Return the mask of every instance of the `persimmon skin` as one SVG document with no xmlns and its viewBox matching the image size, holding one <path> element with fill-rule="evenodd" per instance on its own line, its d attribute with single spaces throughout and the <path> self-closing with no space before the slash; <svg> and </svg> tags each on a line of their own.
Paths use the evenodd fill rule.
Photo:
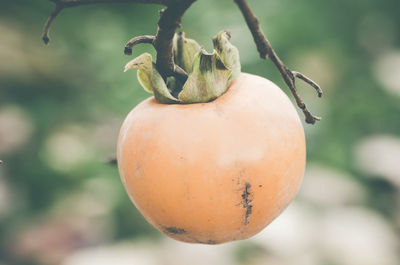
<svg viewBox="0 0 400 265">
<path fill-rule="evenodd" d="M 142 102 L 129 113 L 121 129 L 117 149 L 118 166 L 121 178 L 129 197 L 148 222 L 165 234 L 177 240 L 194 243 L 215 244 L 247 238 L 259 232 L 275 219 L 292 200 L 299 189 L 304 171 L 306 154 L 304 130 L 296 110 L 286 95 L 272 82 L 261 77 L 242 73 L 231 85 L 227 92 L 212 102 L 186 105 L 174 104 L 158 104 L 153 97 Z"/>
</svg>

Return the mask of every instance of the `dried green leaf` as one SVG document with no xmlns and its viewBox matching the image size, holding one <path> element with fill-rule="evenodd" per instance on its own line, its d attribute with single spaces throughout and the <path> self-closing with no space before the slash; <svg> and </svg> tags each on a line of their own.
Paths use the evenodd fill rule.
<svg viewBox="0 0 400 265">
<path fill-rule="evenodd" d="M 186 38 L 184 32 L 179 32 L 181 33 L 175 34 L 173 42 L 174 44 L 174 55 L 175 63 L 188 73 L 192 73 L 192 67 L 194 59 L 197 53 L 201 50 L 201 46 L 194 40 L 192 39 Z"/>
<path fill-rule="evenodd" d="M 219 55 L 222 61 L 226 67 L 232 70 L 232 73 L 228 81 L 230 81 L 238 77 L 241 72 L 240 58 L 238 49 L 230 43 L 231 36 L 229 31 L 220 31 L 213 39 L 214 48 Z"/>
<path fill-rule="evenodd" d="M 171 104 L 172 103 L 177 103 L 179 102 L 176 98 L 172 96 L 165 82 L 157 70 L 154 63 L 152 61 L 152 57 L 149 53 L 145 53 L 132 60 L 126 65 L 124 70 L 125 72 L 130 69 L 137 69 L 137 76 L 140 83 L 145 90 L 151 93 L 153 93 L 157 101 L 161 103 Z"/>
<path fill-rule="evenodd" d="M 225 92 L 228 86 L 228 81 L 232 71 L 225 66 L 220 57 L 215 51 L 211 55 L 202 49 L 194 58 L 192 72 L 189 76 L 183 88 L 178 97 L 182 103 L 193 103 L 208 102 L 216 98 Z"/>
</svg>

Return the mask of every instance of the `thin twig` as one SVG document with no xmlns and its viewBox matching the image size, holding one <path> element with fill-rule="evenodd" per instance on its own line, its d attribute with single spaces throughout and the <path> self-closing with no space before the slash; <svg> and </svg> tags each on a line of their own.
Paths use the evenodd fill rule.
<svg viewBox="0 0 400 265">
<path fill-rule="evenodd" d="M 164 4 L 169 0 L 49 0 L 57 4 L 63 5 L 65 7 L 70 7 L 82 5 L 96 4 L 103 3 L 134 3 L 155 4 Z"/>
<path fill-rule="evenodd" d="M 286 66 L 280 59 L 274 50 L 260 27 L 259 22 L 257 18 L 252 11 L 249 6 L 246 0 L 234 0 L 238 6 L 241 11 L 250 30 L 252 34 L 261 58 L 265 59 L 270 58 L 275 65 L 278 69 L 282 77 L 289 88 L 291 92 L 295 99 L 298 106 L 304 113 L 306 122 L 312 124 L 321 119 L 322 118 L 312 115 L 307 109 L 305 104 L 298 94 L 295 85 L 295 77 L 301 79 L 309 84 L 314 87 L 317 91 L 319 96 L 322 96 L 322 92 L 320 88 L 317 84 L 307 77 L 300 73 L 289 70 Z"/>
<path fill-rule="evenodd" d="M 103 3 L 135 3 L 156 4 L 160 4 L 165 5 L 168 0 L 49 0 L 55 3 L 56 5 L 45 24 L 42 38 L 45 44 L 48 44 L 50 40 L 49 35 L 49 31 L 52 23 L 59 13 L 65 8 L 73 7 L 83 5 Z"/>
<path fill-rule="evenodd" d="M 318 97 L 322 97 L 323 92 L 319 85 L 317 84 L 312 80 L 303 74 L 295 71 L 292 71 L 292 72 L 294 76 L 295 77 L 300 79 L 312 86 L 317 92 L 318 93 Z"/>
<path fill-rule="evenodd" d="M 42 39 L 45 44 L 48 44 L 50 40 L 49 35 L 49 31 L 52 23 L 57 16 L 63 9 L 64 8 L 63 5 L 57 4 L 56 5 L 53 11 L 46 22 L 44 27 Z"/>
<path fill-rule="evenodd" d="M 167 6 L 160 12 L 160 17 L 158 23 L 158 29 L 155 37 L 151 36 L 133 38 L 127 45 L 124 52 L 129 55 L 132 53 L 133 46 L 140 43 L 152 43 L 156 50 L 157 54 L 156 66 L 163 78 L 167 78 L 169 76 L 175 76 L 180 82 L 184 83 L 187 78 L 187 73 L 181 68 L 174 63 L 173 52 L 173 38 L 176 30 L 179 26 L 183 15 L 195 0 L 49 0 L 56 4 L 56 6 L 45 25 L 43 36 L 43 41 L 47 44 L 49 41 L 48 33 L 52 22 L 62 9 L 75 6 L 102 3 L 135 3 L 158 4 Z"/>
<path fill-rule="evenodd" d="M 125 46 L 124 53 L 126 55 L 132 55 L 132 51 L 133 47 L 139 44 L 153 44 L 154 40 L 155 40 L 155 36 L 145 35 L 141 36 L 140 36 L 132 38 Z"/>
</svg>

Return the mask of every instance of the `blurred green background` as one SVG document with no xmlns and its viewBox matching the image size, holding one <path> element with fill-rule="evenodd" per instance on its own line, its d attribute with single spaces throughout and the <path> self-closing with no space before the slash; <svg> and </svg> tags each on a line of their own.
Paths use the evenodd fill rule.
<svg viewBox="0 0 400 265">
<path fill-rule="evenodd" d="M 312 112 L 324 118 L 314 126 L 306 125 L 308 161 L 303 185 L 294 203 L 262 233 L 248 240 L 216 246 L 186 245 L 166 238 L 148 224 L 132 205 L 122 186 L 116 167 L 106 164 L 107 159 L 115 154 L 118 131 L 125 116 L 137 104 L 149 96 L 139 85 L 134 72 L 123 73 L 123 67 L 131 58 L 122 54 L 124 45 L 133 36 L 155 33 L 159 6 L 135 4 L 94 5 L 65 9 L 52 26 L 50 46 L 41 43 L 42 26 L 54 5 L 48 1 L 2 0 L 0 4 L 0 159 L 5 162 L 0 167 L 0 264 L 54 264 L 75 265 L 88 264 L 193 265 L 214 264 L 289 265 L 400 265 L 400 0 L 342 0 L 332 1 L 310 0 L 248 0 L 276 51 L 289 68 L 302 72 L 318 82 L 324 90 L 324 97 L 318 100 L 313 89 L 298 81 L 298 90 Z M 211 52 L 211 38 L 221 29 L 232 29 L 232 42 L 240 49 L 243 71 L 263 76 L 277 83 L 284 91 L 288 90 L 271 62 L 259 59 L 254 43 L 239 11 L 231 0 L 199 0 L 184 14 L 183 28 L 189 38 L 194 38 Z M 133 55 L 154 51 L 150 46 L 137 46 Z"/>
</svg>

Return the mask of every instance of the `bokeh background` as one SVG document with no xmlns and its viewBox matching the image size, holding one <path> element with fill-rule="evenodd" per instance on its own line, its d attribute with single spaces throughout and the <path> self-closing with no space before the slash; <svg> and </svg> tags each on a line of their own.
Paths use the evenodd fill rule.
<svg viewBox="0 0 400 265">
<path fill-rule="evenodd" d="M 46 0 L 0 0 L 0 159 L 4 161 L 0 168 L 0 264 L 44 264 L 81 265 L 85 264 L 196 265 L 214 264 L 285 265 L 400 265 L 400 2 L 396 0 L 340 0 L 332 1 L 310 0 L 248 0 L 275 50 L 289 67 L 310 76 L 324 88 L 324 98 L 318 99 L 311 88 L 298 82 L 299 91 L 312 112 L 324 118 L 314 126 L 306 125 L 308 161 L 303 184 L 296 199 L 279 218 L 258 235 L 248 240 L 215 246 L 190 245 L 168 239 L 149 225 L 130 202 L 122 186 L 116 167 L 106 163 L 107 159 L 115 154 L 117 135 L 123 119 L 133 107 L 148 96 L 139 85 L 134 72 L 123 73 L 123 66 L 131 59 L 123 54 L 123 46 L 132 36 L 155 33 L 159 6 L 135 4 L 95 5 L 66 9 L 53 24 L 50 45 L 46 46 L 40 41 L 42 26 L 54 5 Z M 231 0 L 198 0 L 185 15 L 183 25 L 187 36 L 196 39 L 211 52 L 211 39 L 220 29 L 230 29 L 233 33 L 232 41 L 240 50 L 243 70 L 272 80 L 288 92 L 279 74 L 270 61 L 261 60 L 241 15 Z M 134 51 L 135 56 L 144 51 L 155 53 L 150 46 L 138 46 Z"/>
</svg>

